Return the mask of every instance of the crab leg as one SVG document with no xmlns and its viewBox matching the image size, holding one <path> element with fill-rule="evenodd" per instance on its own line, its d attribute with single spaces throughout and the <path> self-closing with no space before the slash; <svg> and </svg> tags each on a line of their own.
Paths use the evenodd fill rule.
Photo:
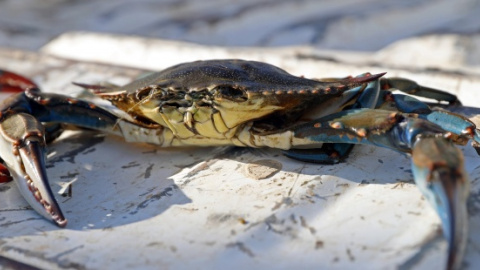
<svg viewBox="0 0 480 270">
<path fill-rule="evenodd" d="M 466 200 L 468 196 L 469 179 L 464 169 L 462 152 L 457 149 L 452 141 L 462 143 L 471 138 L 470 134 L 455 135 L 447 132 L 437 125 L 419 117 L 415 114 L 405 114 L 381 110 L 359 109 L 340 112 L 299 126 L 293 129 L 293 140 L 295 145 L 310 146 L 326 142 L 337 143 L 342 142 L 347 143 L 370 144 L 388 148 L 412 155 L 412 167 L 415 183 L 435 209 L 440 217 L 442 222 L 443 232 L 448 242 L 448 269 L 458 268 L 462 261 L 466 244 L 468 218 L 466 208 Z"/>
<path fill-rule="evenodd" d="M 85 127 L 108 130 L 112 133 L 120 133 L 114 129 L 117 117 L 103 109 L 95 108 L 93 104 L 52 94 L 40 93 L 36 87 L 7 99 L 1 108 L 0 123 L 0 155 L 7 166 L 21 193 L 36 212 L 62 227 L 66 226 L 67 222 L 50 188 L 45 167 L 45 131 L 41 122 L 78 122 L 83 123 Z M 66 119 L 68 115 L 74 119 Z"/>
<path fill-rule="evenodd" d="M 468 222 L 468 215 L 466 207 L 466 201 L 468 197 L 469 189 L 469 180 L 464 169 L 463 155 L 460 150 L 453 145 L 450 141 L 434 138 L 419 139 L 412 150 L 412 165 L 415 182 L 424 195 L 435 209 L 441 218 L 444 235 L 448 243 L 448 252 L 447 269 L 459 269 L 461 265 L 467 242 Z"/>
<path fill-rule="evenodd" d="M 42 122 L 51 123 L 64 123 L 97 130 L 128 138 L 136 135 L 135 140 L 148 142 L 154 137 L 149 133 L 158 131 L 152 127 L 141 125 L 133 120 L 129 121 L 119 117 L 92 103 L 56 94 L 39 92 L 38 88 L 32 88 L 15 95 L 4 102 L 0 108 L 0 156 L 7 165 L 23 196 L 38 213 L 62 227 L 66 226 L 67 221 L 56 201 L 50 188 L 48 179 L 45 169 L 45 156 L 46 134 Z"/>
<path fill-rule="evenodd" d="M 459 135 L 464 134 L 472 139 L 472 145 L 480 156 L 480 130 L 476 129 L 475 124 L 463 115 L 458 114 L 439 108 L 432 109 L 424 103 L 414 97 L 402 95 L 393 94 L 388 91 L 383 91 L 382 95 L 377 104 L 377 108 L 387 108 L 397 110 L 404 113 L 415 113 L 421 118 L 436 124 L 440 126 L 447 131 Z M 459 104 L 459 102 L 454 95 L 453 98 L 449 98 L 450 94 L 437 90 L 434 92 L 427 92 L 439 100 L 457 104 Z M 428 91 L 434 91 L 435 89 L 428 88 Z"/>
<path fill-rule="evenodd" d="M 22 195 L 32 207 L 36 211 L 47 219 L 52 221 L 63 228 L 67 222 L 61 210 L 50 189 L 45 168 L 45 142 L 43 134 L 43 126 L 31 115 L 20 113 L 11 116 L 5 119 L 0 125 L 0 142 L 1 156 L 9 169 Z"/>
<path fill-rule="evenodd" d="M 391 78 L 384 78 L 380 79 L 381 88 L 384 90 L 395 89 L 399 90 L 405 93 L 421 97 L 424 97 L 437 100 L 438 101 L 445 101 L 452 105 L 456 104 L 460 105 L 461 103 L 455 95 L 436 89 L 424 86 L 418 84 L 414 81 L 402 78 L 389 77 Z"/>
<path fill-rule="evenodd" d="M 66 220 L 53 195 L 48 183 L 48 180 L 45 168 L 45 151 L 44 128 L 33 116 L 23 113 L 15 114 L 3 110 L 4 107 L 8 110 L 12 107 L 4 106 L 0 117 L 3 121 L 0 124 L 0 140 L 1 158 L 10 170 L 1 165 L 2 173 L 1 172 L 0 182 L 5 182 L 14 179 L 22 195 L 36 212 L 62 227 L 66 226 Z M 26 89 L 38 89 L 37 85 L 30 80 L 14 73 L 0 69 L 0 92 L 22 92 Z M 15 103 L 16 98 L 10 98 L 5 103 Z"/>
<path fill-rule="evenodd" d="M 419 85 L 415 82 L 404 78 L 382 78 L 378 81 L 369 82 L 363 91 L 355 91 L 360 93 L 357 100 L 353 104 L 349 106 L 349 109 L 369 108 L 379 108 L 407 113 L 417 113 L 420 117 L 437 124 L 441 126 L 447 130 L 456 134 L 472 133 L 473 137 L 473 146 L 480 152 L 480 133 L 472 122 L 463 116 L 442 110 L 431 110 L 428 105 L 411 96 L 393 94 L 386 90 L 396 89 L 409 94 L 433 99 L 446 102 L 450 104 L 460 104 L 456 96 L 443 91 Z M 349 153 L 353 147 L 353 144 L 337 143 L 324 143 L 320 149 L 292 149 L 285 153 L 289 157 L 303 161 L 327 164 L 334 164 L 343 160 Z M 357 77 L 369 77 L 370 73 L 366 73 Z M 333 81 L 335 81 L 339 79 L 327 79 Z"/>
<path fill-rule="evenodd" d="M 335 164 L 340 162 L 345 159 L 354 147 L 355 144 L 339 143 L 324 143 L 321 148 L 305 149 L 291 149 L 283 154 L 289 157 L 297 160 L 316 163 L 327 164 Z M 380 94 L 380 85 L 378 81 L 371 81 L 363 89 L 356 88 L 349 92 L 348 94 L 353 94 L 358 96 L 355 102 L 349 106 L 350 109 L 367 108 L 373 109 L 377 105 Z M 360 75 L 357 78 L 367 77 L 371 76 L 370 72 Z M 336 81 L 340 79 L 331 78 L 326 80 Z"/>
<path fill-rule="evenodd" d="M 4 70 L 0 70 L 0 92 L 5 93 L 19 93 L 24 91 L 24 89 L 31 88 L 37 88 L 36 84 L 30 80 L 24 77 L 8 71 Z M 2 164 L 0 164 L 0 184 L 12 181 L 13 179 L 10 174 L 7 168 Z"/>
</svg>

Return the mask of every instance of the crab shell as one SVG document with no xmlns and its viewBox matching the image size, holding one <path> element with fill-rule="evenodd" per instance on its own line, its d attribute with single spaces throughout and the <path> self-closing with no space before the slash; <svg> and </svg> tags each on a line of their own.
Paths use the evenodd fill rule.
<svg viewBox="0 0 480 270">
<path fill-rule="evenodd" d="M 323 82 L 294 76 L 277 67 L 261 62 L 238 60 L 210 60 L 177 65 L 135 81 L 122 87 L 107 88 L 92 86 L 86 86 L 97 90 L 96 94 L 102 98 L 110 101 L 116 107 L 126 112 L 136 120 L 146 125 L 160 125 L 172 131 L 174 136 L 185 139 L 195 136 L 218 139 L 231 139 L 239 127 L 246 123 L 253 124 L 264 132 L 285 128 L 306 115 L 305 110 L 317 108 L 323 103 L 335 104 L 335 110 L 341 109 L 340 103 L 333 101 L 334 97 L 339 97 L 347 90 L 381 77 L 384 73 L 363 78 L 348 78 Z M 214 140 L 215 146 L 219 142 Z"/>
</svg>

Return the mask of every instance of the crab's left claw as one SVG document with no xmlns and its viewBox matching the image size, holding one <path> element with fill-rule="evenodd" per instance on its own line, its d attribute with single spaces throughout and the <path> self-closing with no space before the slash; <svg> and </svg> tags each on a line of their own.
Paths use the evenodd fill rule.
<svg viewBox="0 0 480 270">
<path fill-rule="evenodd" d="M 62 227 L 66 226 L 67 221 L 62 213 L 60 208 L 50 189 L 45 168 L 45 144 L 44 133 L 42 124 L 31 115 L 24 113 L 20 113 L 5 117 L 0 124 L 0 151 L 1 157 L 9 169 L 20 191 L 29 204 L 41 215 Z"/>
<path fill-rule="evenodd" d="M 436 210 L 442 221 L 443 232 L 448 244 L 448 252 L 447 269 L 459 269 L 461 265 L 464 254 L 467 241 L 468 229 L 468 216 L 466 206 L 466 202 L 469 192 L 469 181 L 468 176 L 464 169 L 463 160 L 463 156 L 460 150 L 454 146 L 452 142 L 442 138 L 420 138 L 414 145 L 412 153 L 412 166 L 415 182 L 424 195 Z"/>
</svg>

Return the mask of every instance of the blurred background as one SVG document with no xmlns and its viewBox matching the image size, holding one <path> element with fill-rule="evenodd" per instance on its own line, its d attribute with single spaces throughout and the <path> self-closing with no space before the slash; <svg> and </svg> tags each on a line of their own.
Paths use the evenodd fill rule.
<svg viewBox="0 0 480 270">
<path fill-rule="evenodd" d="M 320 49 L 348 50 L 353 51 L 377 51 L 405 38 L 445 35 L 453 35 L 457 36 L 454 42 L 458 50 L 473 54 L 469 62 L 480 63 L 480 29 L 480 2 L 475 0 L 446 1 L 440 0 L 417 0 L 395 1 L 373 0 L 245 0 L 241 1 L 229 0 L 207 0 L 203 1 L 189 0 L 139 0 L 135 1 L 121 0 L 104 1 L 94 0 L 0 0 L 0 46 L 32 50 L 36 50 L 53 38 L 65 32 L 79 30 L 134 35 L 192 42 L 208 45 L 235 46 L 266 46 L 311 45 Z M 438 39 L 431 41 L 441 43 Z"/>
</svg>

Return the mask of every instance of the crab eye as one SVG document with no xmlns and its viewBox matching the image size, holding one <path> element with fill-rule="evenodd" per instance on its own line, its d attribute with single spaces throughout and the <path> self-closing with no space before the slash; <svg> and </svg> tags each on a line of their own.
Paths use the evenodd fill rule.
<svg viewBox="0 0 480 270">
<path fill-rule="evenodd" d="M 247 97 L 244 91 L 227 86 L 220 86 L 216 88 L 217 93 L 220 98 L 223 98 L 238 102 L 242 102 L 247 100 Z"/>
</svg>

